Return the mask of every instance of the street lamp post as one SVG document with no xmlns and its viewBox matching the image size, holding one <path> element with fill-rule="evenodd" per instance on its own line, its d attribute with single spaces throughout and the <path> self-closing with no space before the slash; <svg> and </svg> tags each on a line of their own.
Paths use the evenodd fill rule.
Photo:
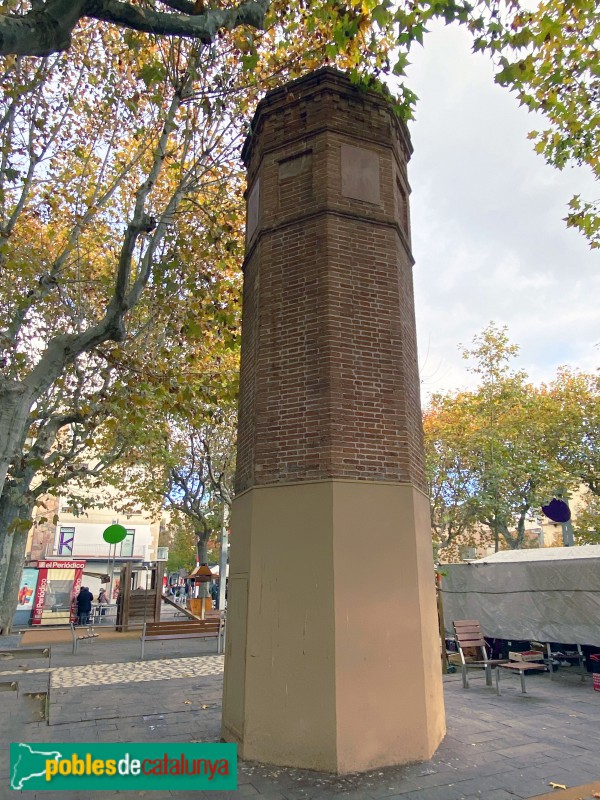
<svg viewBox="0 0 600 800">
<path fill-rule="evenodd" d="M 229 507 L 227 503 L 223 503 L 222 523 L 221 532 L 221 543 L 219 565 L 219 584 L 218 607 L 221 612 L 225 609 L 226 596 L 227 574 L 228 551 L 229 545 L 229 532 L 228 528 L 229 520 Z"/>
<path fill-rule="evenodd" d="M 148 578 L 151 570 L 153 566 L 153 562 L 143 562 L 142 565 L 145 570 L 145 585 L 144 608 L 144 615 L 143 619 L 144 629 L 145 631 L 145 627 L 147 618 L 147 611 L 148 589 Z"/>
</svg>

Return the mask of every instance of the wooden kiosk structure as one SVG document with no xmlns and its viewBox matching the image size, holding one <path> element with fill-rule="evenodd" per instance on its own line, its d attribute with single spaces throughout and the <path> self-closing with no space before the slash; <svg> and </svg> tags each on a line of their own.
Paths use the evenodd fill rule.
<svg viewBox="0 0 600 800">
<path fill-rule="evenodd" d="M 135 576 L 131 563 L 127 563 L 122 567 L 120 575 L 120 589 L 117 601 L 116 631 L 127 632 L 130 626 L 137 628 L 148 622 L 160 622 L 162 591 L 162 573 L 164 569 L 164 562 L 159 562 L 148 569 L 150 576 L 146 587 L 133 588 Z"/>
<path fill-rule="evenodd" d="M 209 594 L 206 596 L 194 596 L 197 592 L 194 590 L 198 587 L 198 593 L 201 595 L 205 586 L 208 586 L 214 577 L 206 562 L 199 565 L 189 574 L 188 579 L 191 590 L 189 601 L 189 606 L 190 610 L 195 616 L 203 618 L 205 613 L 212 610 L 212 598 Z"/>
</svg>

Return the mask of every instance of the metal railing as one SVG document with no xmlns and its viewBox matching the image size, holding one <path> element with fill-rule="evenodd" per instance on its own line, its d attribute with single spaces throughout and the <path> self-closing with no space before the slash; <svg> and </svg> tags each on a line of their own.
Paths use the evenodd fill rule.
<svg viewBox="0 0 600 800">
<path fill-rule="evenodd" d="M 112 559 L 112 552 L 109 552 L 111 547 L 108 543 L 88 544 L 79 545 L 75 544 L 70 552 L 64 551 L 59 553 L 59 548 L 51 544 L 46 545 L 43 558 L 50 559 L 56 557 L 71 558 L 83 558 L 88 557 L 95 558 Z M 137 560 L 142 560 L 145 556 L 145 552 L 142 545 L 137 545 L 132 553 L 121 554 L 120 551 L 116 553 L 116 559 L 129 558 Z"/>
</svg>

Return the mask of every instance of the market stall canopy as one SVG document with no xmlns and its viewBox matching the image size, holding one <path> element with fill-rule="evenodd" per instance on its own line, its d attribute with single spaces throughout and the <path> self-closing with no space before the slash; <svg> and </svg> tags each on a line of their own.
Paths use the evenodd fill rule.
<svg viewBox="0 0 600 800">
<path fill-rule="evenodd" d="M 501 551 L 494 553 L 472 562 L 473 564 L 496 563 L 533 562 L 551 560 L 563 560 L 595 558 L 600 558 L 600 545 L 582 545 L 573 547 L 555 547 Z"/>
<path fill-rule="evenodd" d="M 532 549 L 500 552 L 467 564 L 442 564 L 442 600 L 447 633 L 452 634 L 452 619 L 478 619 L 486 636 L 514 640 L 587 644 L 600 647 L 600 545 L 585 545 L 577 547 Z"/>
</svg>

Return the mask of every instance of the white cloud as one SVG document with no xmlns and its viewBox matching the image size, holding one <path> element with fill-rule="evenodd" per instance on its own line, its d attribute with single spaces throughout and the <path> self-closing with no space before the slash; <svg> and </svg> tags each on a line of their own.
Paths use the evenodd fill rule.
<svg viewBox="0 0 600 800">
<path fill-rule="evenodd" d="M 426 38 L 424 49 L 413 53 L 408 82 L 420 97 L 416 121 L 410 127 L 415 152 L 408 171 L 412 187 L 411 207 L 417 320 L 423 393 L 473 385 L 473 381 L 457 345 L 466 344 L 491 321 L 508 325 L 510 338 L 522 347 L 517 364 L 528 372 L 534 381 L 551 380 L 558 365 L 567 363 L 590 371 L 598 366 L 600 352 L 600 256 L 589 249 L 581 234 L 567 229 L 563 221 L 571 195 L 578 192 L 592 199 L 599 191 L 585 171 L 571 168 L 562 173 L 545 164 L 525 135 L 542 124 L 525 111 L 506 90 L 494 84 L 491 65 L 484 57 L 471 54 L 469 35 L 460 29 L 440 27 Z"/>
</svg>

